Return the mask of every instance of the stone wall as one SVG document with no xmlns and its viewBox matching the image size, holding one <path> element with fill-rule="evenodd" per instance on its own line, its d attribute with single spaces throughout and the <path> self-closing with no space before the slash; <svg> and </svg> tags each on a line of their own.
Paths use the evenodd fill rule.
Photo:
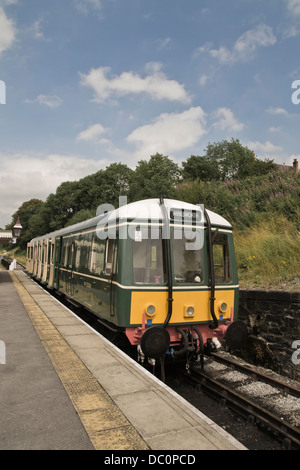
<svg viewBox="0 0 300 470">
<path fill-rule="evenodd" d="M 278 373 L 300 381 L 300 292 L 263 291 L 255 290 L 240 290 L 240 296 L 239 319 L 245 322 L 248 328 L 249 336 L 246 347 L 242 351 L 242 356 L 254 363 L 271 369 Z"/>
</svg>

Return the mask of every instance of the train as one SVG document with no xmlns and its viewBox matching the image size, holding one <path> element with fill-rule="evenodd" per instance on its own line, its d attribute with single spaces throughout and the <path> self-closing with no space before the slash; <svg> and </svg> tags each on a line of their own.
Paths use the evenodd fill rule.
<svg viewBox="0 0 300 470">
<path fill-rule="evenodd" d="M 238 320 L 238 306 L 239 288 L 232 227 L 226 219 L 200 205 L 160 197 L 128 203 L 122 199 L 117 209 L 107 204 L 99 206 L 96 217 L 33 239 L 27 245 L 26 272 L 48 288 L 66 297 L 70 302 L 83 307 L 94 314 L 97 319 L 109 328 L 126 335 L 131 345 L 135 346 L 140 362 L 184 358 L 188 367 L 191 361 L 201 361 L 203 354 L 213 351 L 225 342 L 228 347 L 234 349 L 241 347 L 247 335 L 244 323 Z"/>
</svg>

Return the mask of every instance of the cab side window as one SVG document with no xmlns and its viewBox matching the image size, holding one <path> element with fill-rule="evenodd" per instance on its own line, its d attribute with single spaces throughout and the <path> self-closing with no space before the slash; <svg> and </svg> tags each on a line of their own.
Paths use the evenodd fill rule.
<svg viewBox="0 0 300 470">
<path fill-rule="evenodd" d="M 225 284 L 231 282 L 231 276 L 230 261 L 229 250 L 228 237 L 224 234 L 217 234 L 214 239 L 213 244 L 214 271 L 215 275 L 215 282 L 220 284 L 225 283 Z"/>
</svg>

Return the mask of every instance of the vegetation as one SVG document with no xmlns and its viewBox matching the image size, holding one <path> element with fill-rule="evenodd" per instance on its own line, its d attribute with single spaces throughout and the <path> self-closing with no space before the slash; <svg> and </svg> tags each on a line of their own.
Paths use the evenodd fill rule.
<svg viewBox="0 0 300 470">
<path fill-rule="evenodd" d="M 183 163 L 181 168 L 170 158 L 161 154 L 152 155 L 148 161 L 142 159 L 133 171 L 126 164 L 114 163 L 105 169 L 74 182 L 64 182 L 57 189 L 55 194 L 50 194 L 44 203 L 36 198 L 23 203 L 12 217 L 12 223 L 5 228 L 11 229 L 19 214 L 24 231 L 18 242 L 19 248 L 24 250 L 28 241 L 34 237 L 95 216 L 98 205 L 105 203 L 118 207 L 120 195 L 126 195 L 129 202 L 145 198 L 158 197 L 162 193 L 165 197 L 178 199 L 197 204 L 202 203 L 211 210 L 220 214 L 231 222 L 235 230 L 235 244 L 241 285 L 267 287 L 286 286 L 291 282 L 300 290 L 299 274 L 300 270 L 299 257 L 300 249 L 300 175 L 290 171 L 282 171 L 270 160 L 257 160 L 248 148 L 242 146 L 238 140 L 233 139 L 208 145 L 205 156 L 191 156 Z"/>
<path fill-rule="evenodd" d="M 235 242 L 236 254 L 239 272 L 240 287 L 248 287 L 256 288 L 300 290 L 300 233 L 293 222 L 283 215 L 278 214 L 274 216 L 269 213 L 266 217 L 256 224 L 252 228 L 242 232 L 238 231 L 235 235 Z M 297 215 L 300 216 L 300 210 Z"/>
<path fill-rule="evenodd" d="M 252 151 L 247 148 L 242 146 L 238 139 L 236 140 L 232 139 L 230 142 L 226 141 L 222 141 L 218 143 L 208 144 L 205 156 L 192 156 L 183 163 L 183 178 L 186 180 L 192 180 L 199 179 L 203 181 L 209 181 L 213 180 L 224 181 L 231 179 L 239 179 L 259 174 L 261 175 L 266 174 L 271 170 L 275 168 L 275 164 L 268 160 L 264 161 L 255 159 Z"/>
</svg>

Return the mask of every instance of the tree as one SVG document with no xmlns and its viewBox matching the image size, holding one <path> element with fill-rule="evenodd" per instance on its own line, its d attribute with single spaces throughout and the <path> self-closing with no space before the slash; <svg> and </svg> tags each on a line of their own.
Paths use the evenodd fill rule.
<svg viewBox="0 0 300 470">
<path fill-rule="evenodd" d="M 163 156 L 162 154 L 157 153 L 151 156 L 149 161 L 143 160 L 139 161 L 130 181 L 130 185 L 128 194 L 130 202 L 148 198 L 158 198 L 162 193 L 164 197 L 171 198 L 175 197 L 175 187 L 181 173 L 178 165 L 167 156 Z"/>
<path fill-rule="evenodd" d="M 234 140 L 233 137 L 230 142 L 225 140 L 212 144 L 209 143 L 206 150 L 206 154 L 204 157 L 192 156 L 185 162 L 183 162 L 183 177 L 187 180 L 192 180 L 199 179 L 204 181 L 215 180 L 243 179 L 249 176 L 262 175 L 269 173 L 275 166 L 273 161 L 267 160 L 264 161 L 256 159 L 252 151 L 246 147 L 242 145 L 238 139 Z"/>
<path fill-rule="evenodd" d="M 74 223 L 96 216 L 97 207 L 101 204 L 105 203 L 109 203 L 117 207 L 119 203 L 119 195 L 124 195 L 128 191 L 130 178 L 133 172 L 130 168 L 123 164 L 119 163 L 113 163 L 104 170 L 100 170 L 94 174 L 86 176 L 78 181 L 67 181 L 60 184 L 57 188 L 55 193 L 50 194 L 47 198 L 43 208 L 39 211 L 38 216 L 32 220 L 32 227 L 35 233 L 41 234 L 54 231 Z M 40 233 L 38 222 L 45 232 Z"/>
<path fill-rule="evenodd" d="M 192 156 L 188 158 L 186 162 L 182 162 L 183 169 L 182 174 L 184 180 L 188 180 L 192 181 L 198 179 L 204 181 L 208 181 L 216 179 L 220 179 L 220 174 L 218 168 L 216 168 L 215 164 L 209 160 L 206 156 L 196 156 L 192 155 Z"/>
</svg>

